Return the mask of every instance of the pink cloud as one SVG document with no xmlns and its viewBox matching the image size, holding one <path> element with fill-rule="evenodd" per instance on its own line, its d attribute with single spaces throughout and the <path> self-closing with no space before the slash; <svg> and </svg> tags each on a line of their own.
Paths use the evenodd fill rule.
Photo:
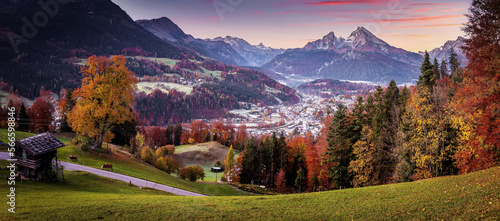
<svg viewBox="0 0 500 221">
<path fill-rule="evenodd" d="M 406 29 L 423 28 L 433 28 L 450 27 L 461 26 L 464 24 L 457 23 L 453 23 L 451 24 L 440 24 L 426 25 L 408 26 L 401 26 L 391 27 L 387 27 L 387 29 Z"/>
<path fill-rule="evenodd" d="M 359 0 L 349 1 L 346 0 L 342 1 L 325 1 L 313 3 L 306 3 L 306 5 L 313 6 L 331 6 L 346 5 L 365 4 L 377 5 L 384 4 L 385 4 L 391 1 L 389 0 Z"/>
</svg>

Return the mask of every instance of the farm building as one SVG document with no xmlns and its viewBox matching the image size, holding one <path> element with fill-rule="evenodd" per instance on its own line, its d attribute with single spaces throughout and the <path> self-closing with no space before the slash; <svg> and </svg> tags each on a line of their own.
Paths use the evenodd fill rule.
<svg viewBox="0 0 500 221">
<path fill-rule="evenodd" d="M 19 173 L 22 177 L 31 179 L 40 180 L 44 179 L 45 172 L 51 169 L 52 161 L 55 157 L 57 161 L 57 149 L 63 147 L 64 143 L 59 140 L 53 135 L 47 132 L 47 133 L 40 134 L 30 137 L 16 141 L 15 162 L 18 166 Z"/>
</svg>

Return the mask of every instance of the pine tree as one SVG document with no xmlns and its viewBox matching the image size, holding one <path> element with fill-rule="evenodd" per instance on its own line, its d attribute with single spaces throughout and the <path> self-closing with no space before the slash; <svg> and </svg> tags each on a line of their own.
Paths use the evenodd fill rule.
<svg viewBox="0 0 500 221">
<path fill-rule="evenodd" d="M 441 79 L 448 76 L 448 71 L 447 64 L 445 60 L 442 60 L 440 68 L 440 79 Z"/>
<path fill-rule="evenodd" d="M 258 155 L 257 148 L 255 144 L 255 140 L 252 136 L 247 142 L 244 149 L 243 156 L 241 161 L 241 165 L 240 182 L 243 183 L 252 183 L 252 181 L 255 181 L 258 175 L 258 171 L 257 167 L 261 164 L 258 161 Z"/>
<path fill-rule="evenodd" d="M 435 78 L 433 66 L 430 60 L 428 52 L 427 51 L 425 52 L 424 61 L 420 67 L 421 73 L 421 74 L 417 83 L 417 85 L 421 86 L 425 86 L 430 90 L 432 91 L 432 87 L 434 86 L 435 82 Z"/>
<path fill-rule="evenodd" d="M 170 125 L 168 126 L 167 127 L 165 132 L 166 138 L 166 143 L 170 145 L 174 144 L 173 143 L 173 137 L 174 127 Z"/>
<path fill-rule="evenodd" d="M 299 188 L 299 193 L 302 192 L 302 188 L 305 184 L 306 178 L 304 170 L 301 167 L 297 172 L 297 176 L 295 180 L 295 186 Z"/>
<path fill-rule="evenodd" d="M 438 62 L 436 58 L 434 58 L 433 69 L 434 76 L 435 80 L 437 80 L 441 79 L 440 68 Z"/>
<path fill-rule="evenodd" d="M 30 117 L 24 104 L 23 102 L 21 105 L 21 107 L 19 113 L 19 126 L 18 130 L 28 132 L 29 128 L 30 121 Z"/>
<path fill-rule="evenodd" d="M 332 180 L 336 188 L 347 188 L 351 186 L 351 180 L 352 174 L 348 170 L 348 166 L 353 159 L 352 148 L 352 144 L 349 144 L 348 120 L 346 107 L 344 105 L 340 104 L 334 114 L 327 137 L 328 145 L 323 164 L 325 165 L 329 165 L 329 176 Z"/>
<path fill-rule="evenodd" d="M 183 132 L 182 125 L 180 124 L 176 124 L 176 125 L 173 130 L 174 141 L 174 145 L 176 146 L 180 145 L 181 141 L 181 137 Z"/>
<path fill-rule="evenodd" d="M 462 80 L 462 71 L 460 67 L 460 62 L 456 53 L 453 48 L 450 51 L 449 63 L 451 72 L 451 81 L 455 83 L 460 83 Z"/>
</svg>

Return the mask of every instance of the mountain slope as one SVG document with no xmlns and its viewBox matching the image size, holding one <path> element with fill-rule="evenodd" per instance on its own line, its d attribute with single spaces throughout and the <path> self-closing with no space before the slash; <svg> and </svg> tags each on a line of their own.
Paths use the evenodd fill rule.
<svg viewBox="0 0 500 221">
<path fill-rule="evenodd" d="M 190 35 L 185 34 L 176 24 L 166 17 L 148 20 L 138 20 L 135 22 L 166 42 L 176 44 L 190 49 L 201 54 L 231 65 L 247 66 L 248 62 L 228 44 L 221 40 L 207 40 L 197 39 Z"/>
<path fill-rule="evenodd" d="M 92 55 L 110 55 L 117 54 L 154 56 L 181 59 L 186 58 L 201 59 L 197 54 L 165 42 L 138 25 L 118 6 L 109 0 L 73 0 L 64 5 L 60 5 L 57 13 L 47 21 L 46 25 L 39 28 L 37 34 L 26 43 L 18 45 L 19 54 L 16 53 L 11 44 L 9 37 L 15 34 L 20 35 L 25 24 L 23 17 L 31 18 L 36 13 L 42 10 L 36 0 L 15 1 L 3 1 L 4 7 L 0 16 L 0 53 L 0 71 L 2 80 L 18 90 L 20 94 L 31 98 L 35 97 L 42 86 L 55 92 L 59 92 L 61 88 L 77 87 L 82 74 L 78 74 L 80 69 L 67 60 L 78 58 L 86 58 Z"/>
<path fill-rule="evenodd" d="M 263 68 L 274 71 L 290 75 L 292 74 L 309 77 L 348 80 L 358 80 L 386 83 L 393 79 L 400 83 L 405 82 L 411 82 L 419 76 L 419 66 L 422 60 L 422 56 L 390 45 L 377 37 L 363 27 L 358 27 L 347 39 L 340 37 L 336 37 L 333 31 L 323 37 L 323 38 L 313 42 L 309 42 L 304 48 L 287 50 L 282 54 L 277 56 L 270 62 L 264 65 Z"/>
<path fill-rule="evenodd" d="M 248 61 L 248 66 L 260 67 L 266 63 L 270 61 L 277 55 L 281 54 L 286 50 L 282 49 L 276 49 L 269 47 L 264 46 L 262 43 L 255 46 L 250 44 L 243 39 L 235 37 L 228 36 L 224 37 L 226 38 L 218 37 L 212 40 L 217 41 L 223 41 L 227 43 L 242 56 Z"/>
</svg>

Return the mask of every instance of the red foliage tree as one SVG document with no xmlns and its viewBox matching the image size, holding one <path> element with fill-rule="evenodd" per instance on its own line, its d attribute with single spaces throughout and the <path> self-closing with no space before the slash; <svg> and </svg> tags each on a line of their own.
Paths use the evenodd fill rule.
<svg viewBox="0 0 500 221">
<path fill-rule="evenodd" d="M 285 173 L 282 169 L 277 173 L 275 183 L 275 186 L 276 190 L 280 193 L 284 193 L 286 189 L 286 182 Z"/>
<path fill-rule="evenodd" d="M 52 124 L 54 120 L 53 114 L 55 110 L 55 102 L 53 97 L 53 93 L 51 91 L 47 91 L 42 88 L 40 91 L 40 97 L 37 98 L 33 104 L 29 112 L 32 120 L 32 126 L 35 131 L 40 132 L 44 132 L 49 131 L 54 129 Z"/>
<path fill-rule="evenodd" d="M 465 40 L 466 44 L 464 50 L 469 62 L 463 76 L 463 81 L 459 84 L 457 92 L 455 96 L 455 101 L 458 108 L 466 117 L 463 118 L 469 120 L 468 125 L 473 128 L 471 138 L 467 140 L 464 144 L 466 148 L 461 148 L 456 155 L 457 165 L 462 173 L 488 168 L 499 164 L 500 142 L 500 102 L 500 62 L 500 20 L 500 1 L 496 0 L 474 0 L 470 8 L 470 12 L 467 16 L 469 20 L 464 29 L 469 38 Z"/>
</svg>

